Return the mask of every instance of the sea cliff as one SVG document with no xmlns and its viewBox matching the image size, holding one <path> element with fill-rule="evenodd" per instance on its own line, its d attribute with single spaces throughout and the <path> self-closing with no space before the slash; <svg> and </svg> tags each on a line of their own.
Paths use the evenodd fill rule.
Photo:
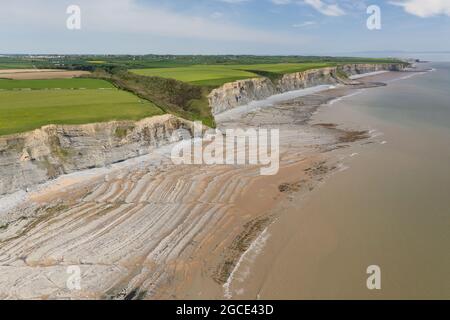
<svg viewBox="0 0 450 320">
<path fill-rule="evenodd" d="M 172 115 L 164 115 L 136 121 L 118 121 L 81 125 L 49 125 L 30 132 L 0 137 L 0 195 L 26 189 L 31 186 L 51 180 L 61 175 L 87 169 L 106 166 L 150 153 L 154 148 L 173 142 L 169 138 L 175 130 L 182 128 L 192 132 L 193 123 Z M 276 94 L 326 84 L 349 83 L 348 76 L 378 71 L 395 71 L 404 69 L 405 64 L 349 64 L 340 66 L 309 70 L 285 75 L 276 81 L 265 78 L 256 78 L 228 83 L 212 91 L 208 98 L 213 115 L 257 100 L 262 100 Z"/>
<path fill-rule="evenodd" d="M 214 116 L 227 110 L 250 103 L 252 101 L 263 100 L 275 94 L 302 89 L 319 85 L 345 83 L 348 76 L 379 71 L 401 71 L 406 65 L 399 63 L 397 64 L 349 64 L 336 67 L 331 67 L 309 70 L 285 75 L 277 81 L 272 81 L 267 78 L 257 78 L 242 80 L 226 84 L 212 91 L 209 96 L 209 102 Z"/>
<path fill-rule="evenodd" d="M 61 175 L 92 168 L 105 166 L 149 153 L 153 148 L 170 143 L 174 131 L 181 128 L 191 131 L 193 123 L 171 115 L 164 115 L 136 121 L 119 121 L 81 125 L 49 125 L 30 132 L 0 137 L 0 195 L 9 193 L 51 180 Z"/>
</svg>

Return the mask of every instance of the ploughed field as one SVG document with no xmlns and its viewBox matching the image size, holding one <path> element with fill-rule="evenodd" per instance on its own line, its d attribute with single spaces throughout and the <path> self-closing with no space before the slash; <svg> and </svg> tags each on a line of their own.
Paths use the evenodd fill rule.
<svg viewBox="0 0 450 320">
<path fill-rule="evenodd" d="M 278 64 L 263 64 L 241 65 L 196 65 L 184 67 L 151 68 L 141 69 L 132 69 L 131 72 L 141 75 L 148 76 L 154 76 L 173 79 L 197 85 L 216 87 L 228 82 L 245 79 L 265 76 L 272 77 L 281 76 L 284 74 L 299 72 L 312 69 L 337 65 L 333 63 L 280 63 Z"/>
<path fill-rule="evenodd" d="M 95 79 L 75 79 L 39 80 L 0 80 L 0 135 L 4 135 L 23 132 L 39 128 L 49 124 L 81 124 L 119 120 L 137 120 L 147 117 L 162 114 L 163 111 L 150 102 L 142 99 L 130 93 L 116 89 L 109 82 Z"/>
</svg>

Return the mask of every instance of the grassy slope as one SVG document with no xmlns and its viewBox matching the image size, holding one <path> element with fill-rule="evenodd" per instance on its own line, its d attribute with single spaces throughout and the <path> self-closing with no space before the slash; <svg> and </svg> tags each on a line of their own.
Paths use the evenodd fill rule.
<svg viewBox="0 0 450 320">
<path fill-rule="evenodd" d="M 209 89 L 172 79 L 158 77 L 144 76 L 125 71 L 114 71 L 110 73 L 103 70 L 98 70 L 90 76 L 100 79 L 104 79 L 109 81 L 119 88 L 131 92 L 136 95 L 153 103 L 166 112 L 191 120 L 197 120 L 201 121 L 206 125 L 214 127 L 214 120 L 212 116 L 207 97 Z"/>
<path fill-rule="evenodd" d="M 225 83 L 243 79 L 253 78 L 263 76 L 271 78 L 275 78 L 284 74 L 304 71 L 310 69 L 332 66 L 336 64 L 330 63 L 284 63 L 280 64 L 265 64 L 243 65 L 202 65 L 186 67 L 162 68 L 140 69 L 134 69 L 130 71 L 139 75 L 150 76 L 154 76 L 173 79 L 197 85 L 211 87 L 217 87 Z"/>
<path fill-rule="evenodd" d="M 252 70 L 268 72 L 276 73 L 281 74 L 286 74 L 291 73 L 300 72 L 311 69 L 327 67 L 334 66 L 337 64 L 333 63 L 282 63 L 280 64 L 266 64 L 246 65 L 242 65 L 234 66 L 234 68 L 245 70 Z"/>
<path fill-rule="evenodd" d="M 237 69 L 230 66 L 212 65 L 198 65 L 198 66 L 166 68 L 144 69 L 135 69 L 130 71 L 137 74 L 147 76 L 155 76 L 174 79 L 184 82 L 193 83 L 200 81 L 214 81 L 224 79 L 232 79 L 236 80 L 241 79 L 256 77 L 255 73 Z"/>
<path fill-rule="evenodd" d="M 115 87 L 112 84 L 106 81 L 95 79 L 74 78 L 72 79 L 60 79 L 38 80 L 12 80 L 0 79 L 0 89 L 8 90 L 19 89 L 31 89 L 35 90 L 40 89 L 53 89 L 57 88 L 64 89 L 81 89 L 79 88 L 90 89 L 113 88 Z"/>
<path fill-rule="evenodd" d="M 118 120 L 135 120 L 156 115 L 163 114 L 163 111 L 148 101 L 142 100 L 132 94 L 118 90 L 83 90 L 79 91 L 69 90 L 40 90 L 36 91 L 6 91 L 0 92 L 0 135 L 4 135 L 32 130 L 48 124 L 82 124 Z"/>
</svg>

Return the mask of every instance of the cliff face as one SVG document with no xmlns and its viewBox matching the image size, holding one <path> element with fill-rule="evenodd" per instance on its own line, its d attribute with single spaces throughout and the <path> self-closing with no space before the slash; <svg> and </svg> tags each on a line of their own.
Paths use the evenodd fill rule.
<svg viewBox="0 0 450 320">
<path fill-rule="evenodd" d="M 350 64 L 339 66 L 339 70 L 343 71 L 344 72 L 349 76 L 379 71 L 401 71 L 406 67 L 405 64 L 397 63 L 394 63 L 390 64 Z"/>
<path fill-rule="evenodd" d="M 72 126 L 64 125 L 51 125 L 26 133 L 8 136 L 0 137 L 0 195 L 13 192 L 37 184 L 45 182 L 60 175 L 91 168 L 105 166 L 149 153 L 155 147 L 170 143 L 172 133 L 176 130 L 182 128 L 192 132 L 192 123 L 171 115 L 165 115 L 141 120 L 137 122 L 129 121 L 123 121 Z"/>
<path fill-rule="evenodd" d="M 215 115 L 230 109 L 247 104 L 252 101 L 265 99 L 275 94 L 302 89 L 319 85 L 334 84 L 341 82 L 338 75 L 342 72 L 348 76 L 378 71 L 398 71 L 404 68 L 402 64 L 349 64 L 337 67 L 333 67 L 308 70 L 307 71 L 284 75 L 281 79 L 274 83 L 270 80 L 266 78 L 258 78 L 242 80 L 231 83 L 228 83 L 217 89 L 213 90 L 209 96 L 209 101 L 213 115 Z"/>
<path fill-rule="evenodd" d="M 82 125 L 51 125 L 26 133 L 8 136 L 0 137 L 0 195 L 14 192 L 55 178 L 61 175 L 86 169 L 105 166 L 132 158 L 150 153 L 152 148 L 173 142 L 170 138 L 174 131 L 181 128 L 189 130 L 192 134 L 193 123 L 171 115 L 163 115 L 142 120 L 137 122 L 129 121 L 122 121 Z M 213 90 L 209 97 L 210 106 L 214 115 L 241 105 L 247 104 L 252 101 L 265 99 L 275 94 L 325 84 L 335 84 L 342 81 L 338 75 L 342 72 L 352 75 L 384 70 L 400 70 L 404 67 L 400 64 L 354 64 L 341 66 L 337 68 L 325 68 L 285 75 L 274 84 L 270 79 L 264 78 L 249 79 L 226 84 L 218 89 Z"/>
</svg>

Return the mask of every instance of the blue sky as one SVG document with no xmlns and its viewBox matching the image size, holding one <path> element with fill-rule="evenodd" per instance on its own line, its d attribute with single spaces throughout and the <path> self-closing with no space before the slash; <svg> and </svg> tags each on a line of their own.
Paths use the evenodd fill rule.
<svg viewBox="0 0 450 320">
<path fill-rule="evenodd" d="M 145 54 L 149 53 L 194 54 L 333 54 L 369 51 L 401 50 L 406 51 L 450 51 L 450 0 L 394 0 L 390 1 L 374 0 L 225 0 L 110 0 L 0 0 L 1 8 L 0 14 L 1 42 L 0 53 L 54 53 Z M 367 7 L 374 4 L 381 8 L 382 29 L 371 31 L 366 28 Z M 70 30 L 66 29 L 67 7 L 74 4 L 81 8 L 81 30 Z"/>
</svg>

